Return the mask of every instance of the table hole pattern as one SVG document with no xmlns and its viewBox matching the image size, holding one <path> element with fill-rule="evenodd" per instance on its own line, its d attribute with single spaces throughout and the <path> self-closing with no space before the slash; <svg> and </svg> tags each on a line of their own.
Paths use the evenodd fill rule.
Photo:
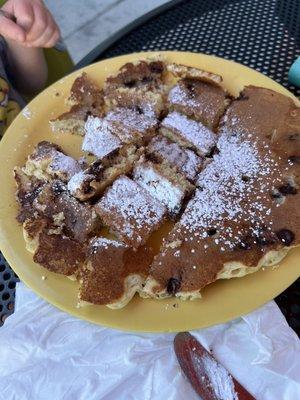
<svg viewBox="0 0 300 400">
<path fill-rule="evenodd" d="M 0 254 L 0 326 L 4 324 L 5 319 L 12 313 L 14 309 L 15 291 L 16 282 L 18 281 L 18 278 L 9 266 L 1 253 Z"/>
<path fill-rule="evenodd" d="M 172 50 L 198 52 L 214 55 L 239 62 L 267 75 L 287 88 L 296 95 L 300 96 L 300 90 L 288 83 L 288 71 L 292 63 L 300 53 L 300 2 L 295 0 L 240 0 L 216 0 L 212 1 L 196 0 L 188 0 L 155 17 L 141 27 L 135 29 L 114 44 L 97 58 L 101 59 L 138 51 L 155 51 Z"/>
</svg>

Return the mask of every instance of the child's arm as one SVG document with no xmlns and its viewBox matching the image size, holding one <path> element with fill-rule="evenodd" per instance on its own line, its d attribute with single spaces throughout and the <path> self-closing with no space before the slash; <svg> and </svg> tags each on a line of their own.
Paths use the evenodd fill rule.
<svg viewBox="0 0 300 400">
<path fill-rule="evenodd" d="M 2 10 L 14 17 L 14 21 L 10 18 L 0 15 L 0 33 L 5 39 L 8 45 L 8 54 L 9 72 L 12 77 L 14 86 L 23 94 L 34 94 L 43 88 L 46 82 L 47 76 L 47 66 L 44 57 L 42 48 L 54 46 L 60 35 L 59 30 L 52 16 L 40 0 L 8 0 L 3 7 Z"/>
</svg>

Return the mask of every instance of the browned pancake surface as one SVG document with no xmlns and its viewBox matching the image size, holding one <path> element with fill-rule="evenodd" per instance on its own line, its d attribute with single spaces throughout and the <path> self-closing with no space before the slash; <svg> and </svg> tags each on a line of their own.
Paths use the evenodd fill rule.
<svg viewBox="0 0 300 400">
<path fill-rule="evenodd" d="M 154 255 L 151 248 L 144 246 L 140 247 L 138 253 L 123 243 L 108 239 L 102 238 L 93 238 L 89 244 L 87 252 L 86 264 L 82 269 L 80 275 L 81 280 L 80 299 L 95 304 L 106 304 L 118 301 L 124 294 L 125 290 L 125 279 L 133 275 L 139 275 L 144 280 L 148 274 L 150 265 Z"/>
<path fill-rule="evenodd" d="M 204 81 L 197 79 L 186 78 L 179 81 L 170 91 L 168 98 L 169 107 L 173 110 L 184 114 L 201 122 L 213 130 L 217 127 L 220 118 L 224 112 L 229 101 L 226 91 L 222 89 L 222 87 L 212 82 Z"/>
</svg>

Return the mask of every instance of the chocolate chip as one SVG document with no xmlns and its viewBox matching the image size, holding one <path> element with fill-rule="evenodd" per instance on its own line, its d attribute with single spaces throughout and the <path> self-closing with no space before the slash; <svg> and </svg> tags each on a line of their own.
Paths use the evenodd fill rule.
<svg viewBox="0 0 300 400">
<path fill-rule="evenodd" d="M 140 114 L 144 114 L 144 113 L 141 107 L 137 106 L 136 105 L 135 110 L 136 112 Z"/>
<path fill-rule="evenodd" d="M 282 194 L 278 192 L 273 192 L 269 195 L 274 199 L 278 199 L 282 198 Z"/>
<path fill-rule="evenodd" d="M 59 195 L 67 190 L 66 189 L 66 188 L 63 183 L 59 181 L 55 181 L 52 186 L 53 192 L 55 195 Z"/>
<path fill-rule="evenodd" d="M 191 98 L 195 98 L 196 94 L 194 83 L 193 81 L 189 80 L 188 80 L 185 82 L 185 86 L 188 92 L 188 93 Z"/>
<path fill-rule="evenodd" d="M 255 237 L 255 239 L 256 243 L 260 246 L 267 246 L 275 243 L 275 239 L 270 235 L 272 234 L 262 233 Z"/>
<path fill-rule="evenodd" d="M 100 160 L 98 160 L 96 161 L 90 165 L 88 172 L 88 174 L 98 175 L 99 173 L 103 171 L 103 166 Z"/>
<path fill-rule="evenodd" d="M 292 134 L 288 136 L 288 138 L 290 141 L 294 141 L 299 139 L 300 138 L 300 134 L 298 133 L 294 133 L 296 134 Z"/>
<path fill-rule="evenodd" d="M 237 248 L 243 250 L 249 250 L 251 249 L 251 245 L 247 239 L 243 239 L 240 241 L 241 242 L 237 244 Z"/>
<path fill-rule="evenodd" d="M 250 178 L 247 176 L 242 176 L 242 178 L 241 178 L 243 182 L 249 182 Z"/>
<path fill-rule="evenodd" d="M 299 156 L 293 155 L 295 156 L 290 156 L 288 159 L 289 161 L 295 164 L 300 164 L 300 156 Z"/>
<path fill-rule="evenodd" d="M 216 234 L 217 232 L 217 230 L 215 228 L 211 228 L 207 230 L 207 234 L 210 236 L 212 236 Z"/>
<path fill-rule="evenodd" d="M 241 93 L 240 97 L 237 99 L 240 101 L 248 100 L 249 98 L 250 97 L 242 94 L 244 93 Z"/>
<path fill-rule="evenodd" d="M 297 194 L 297 189 L 289 183 L 285 183 L 287 184 L 282 185 L 279 187 L 278 188 L 279 192 L 284 195 L 293 195 Z"/>
<path fill-rule="evenodd" d="M 178 279 L 174 278 L 170 278 L 167 285 L 167 291 L 168 293 L 173 295 L 177 293 L 180 288 L 181 284 L 181 283 Z"/>
<path fill-rule="evenodd" d="M 149 77 L 143 77 L 141 81 L 143 83 L 149 83 L 153 81 L 153 79 L 150 75 Z"/>
<path fill-rule="evenodd" d="M 131 81 L 124 82 L 125 87 L 130 88 L 132 88 L 136 85 L 136 81 L 134 80 L 129 80 Z"/>
<path fill-rule="evenodd" d="M 213 158 L 214 155 L 219 153 L 219 149 L 215 146 L 213 146 L 210 151 L 206 156 L 206 158 Z"/>
<path fill-rule="evenodd" d="M 295 234 L 291 231 L 287 229 L 282 229 L 278 231 L 277 230 L 276 234 L 279 240 L 287 246 L 291 245 L 292 243 L 295 239 Z"/>
<path fill-rule="evenodd" d="M 162 62 L 153 62 L 151 63 L 150 63 L 149 67 L 151 72 L 154 73 L 159 74 L 163 72 L 164 67 Z"/>
</svg>

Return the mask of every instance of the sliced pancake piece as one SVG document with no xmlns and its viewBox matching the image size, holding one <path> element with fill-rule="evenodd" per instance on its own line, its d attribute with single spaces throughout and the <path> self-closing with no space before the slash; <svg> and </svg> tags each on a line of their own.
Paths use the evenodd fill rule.
<svg viewBox="0 0 300 400">
<path fill-rule="evenodd" d="M 167 64 L 167 71 L 169 72 L 175 77 L 179 78 L 196 79 L 203 81 L 209 82 L 210 83 L 214 83 L 219 85 L 222 81 L 222 77 L 220 75 L 207 71 L 201 69 L 180 64 L 170 63 L 172 64 Z"/>
<path fill-rule="evenodd" d="M 44 186 L 34 201 L 33 205 L 40 215 L 50 220 L 52 225 L 56 226 L 68 236 L 82 243 L 100 229 L 100 221 L 95 212 L 92 206 L 80 202 L 72 196 L 71 196 L 66 187 L 61 181 L 56 180 Z"/>
<path fill-rule="evenodd" d="M 28 158 L 24 167 L 23 168 L 23 172 L 29 177 L 34 177 L 43 181 L 48 181 L 57 178 L 65 182 L 66 182 L 75 174 L 82 170 L 82 165 L 80 162 L 65 154 L 61 148 L 57 145 L 47 141 L 41 141 L 35 148 L 32 154 Z"/>
<path fill-rule="evenodd" d="M 192 151 L 188 149 L 182 148 L 176 143 L 172 141 L 165 137 L 159 135 L 154 137 L 146 148 L 146 157 L 155 162 L 164 165 L 168 164 L 173 167 L 187 179 L 192 182 L 194 182 L 198 174 L 202 168 L 203 162 L 203 157 L 198 156 Z"/>
<path fill-rule="evenodd" d="M 186 78 L 179 81 L 170 91 L 168 97 L 168 103 L 170 111 L 176 111 L 196 120 L 199 121 L 209 128 L 213 130 L 217 127 L 220 119 L 229 103 L 229 98 L 225 90 L 219 85 L 213 82 L 209 82 L 197 79 Z"/>
<path fill-rule="evenodd" d="M 89 117 L 85 125 L 85 134 L 82 145 L 82 150 L 96 156 L 96 157 L 101 158 L 105 157 L 113 153 L 121 147 L 122 143 L 117 136 L 112 133 L 111 132 L 105 120 L 101 118 L 95 117 Z"/>
<path fill-rule="evenodd" d="M 145 161 L 141 160 L 135 167 L 133 171 L 133 180 L 149 192 L 149 194 L 155 198 L 166 207 L 171 218 L 175 218 L 181 210 L 184 201 L 187 196 L 190 195 L 194 188 L 194 186 L 190 183 L 180 174 L 166 164 L 160 165 L 161 164 L 156 164 L 150 161 Z"/>
<path fill-rule="evenodd" d="M 100 160 L 94 162 L 83 171 L 73 176 L 68 183 L 68 189 L 73 196 L 82 201 L 94 198 L 102 194 L 105 189 L 112 184 L 115 179 L 120 175 L 129 173 L 132 169 L 134 164 L 140 157 L 142 150 L 133 145 L 125 145 L 113 154 Z"/>
<path fill-rule="evenodd" d="M 197 154 L 201 156 L 209 154 L 215 145 L 217 137 L 213 132 L 206 127 L 201 123 L 188 118 L 184 115 L 174 111 L 167 116 L 161 123 L 160 133 L 171 140 L 177 142 L 181 146 L 185 148 L 189 148 L 197 152 Z"/>
<path fill-rule="evenodd" d="M 219 139 L 217 144 L 219 152 L 215 154 L 213 159 L 200 174 L 197 183 L 199 187 L 194 197 L 189 203 L 180 220 L 171 231 L 152 265 L 143 294 L 160 298 L 166 296 L 175 295 L 183 299 L 199 298 L 201 289 L 218 278 L 242 276 L 255 271 L 261 267 L 278 263 L 285 255 L 289 247 L 297 245 L 299 237 L 286 226 L 287 220 L 283 223 L 283 216 L 287 219 L 287 212 L 271 198 L 270 193 L 274 185 L 279 184 L 282 178 L 282 166 L 281 161 L 268 144 L 259 138 L 242 134 L 230 135 L 224 133 Z M 293 219 L 299 221 L 300 211 L 294 210 Z M 281 207 L 281 227 L 276 221 Z"/>
<path fill-rule="evenodd" d="M 17 217 L 17 222 L 23 223 L 27 219 L 32 217 L 36 211 L 35 210 L 32 205 L 34 200 L 39 194 L 45 182 L 35 177 L 30 177 L 24 173 L 23 169 L 19 167 L 14 167 L 14 177 L 17 187 L 16 196 L 19 206 L 19 211 Z"/>
<path fill-rule="evenodd" d="M 84 129 L 85 123 L 89 115 L 89 108 L 85 106 L 79 105 L 74 105 L 66 112 L 57 117 L 56 119 L 50 120 L 50 125 L 53 132 L 64 133 L 77 134 L 83 136 L 84 134 Z M 102 111 L 98 113 L 93 113 L 93 117 L 94 116 L 102 117 L 103 115 Z"/>
<path fill-rule="evenodd" d="M 81 304 L 89 303 L 108 306 L 115 309 L 124 307 L 133 297 L 135 293 L 141 291 L 144 282 L 154 255 L 152 249 L 145 246 L 140 247 L 138 253 L 123 243 L 114 240 L 103 238 L 92 238 L 88 245 L 86 262 L 80 271 L 80 283 L 79 297 Z"/>
<path fill-rule="evenodd" d="M 68 133 L 75 134 L 84 135 L 84 126 L 88 116 L 102 117 L 104 113 L 104 100 L 103 91 L 88 77 L 86 73 L 84 73 L 75 80 L 71 89 L 69 99 L 68 97 L 67 103 L 71 105 L 70 109 L 54 119 L 50 120 L 50 124 L 54 132 Z"/>
<path fill-rule="evenodd" d="M 89 107 L 100 109 L 103 107 L 104 103 L 103 91 L 99 87 L 87 74 L 88 73 L 83 72 L 80 76 L 76 78 L 71 88 L 69 97 L 67 100 L 67 104 L 73 105 L 80 104 Z"/>
<path fill-rule="evenodd" d="M 160 116 L 164 109 L 165 76 L 166 72 L 166 67 L 164 62 L 159 60 L 144 60 L 136 63 L 128 63 L 121 67 L 117 74 L 110 76 L 106 79 L 104 91 L 105 95 L 105 101 L 108 109 L 112 109 L 118 107 L 130 108 L 139 110 L 146 115 L 151 116 Z"/>
<path fill-rule="evenodd" d="M 23 232 L 27 250 L 34 254 L 33 258 L 35 262 L 41 265 L 52 272 L 58 273 L 72 277 L 76 274 L 79 268 L 84 261 L 85 257 L 85 249 L 83 245 L 72 239 L 57 231 L 56 227 L 51 226 L 48 220 L 42 217 L 27 219 L 23 226 Z"/>
<path fill-rule="evenodd" d="M 148 116 L 138 112 L 138 111 L 126 108 L 118 108 L 106 114 L 105 120 L 111 132 L 119 138 L 122 143 L 135 143 L 140 145 L 148 142 L 156 133 L 156 129 L 158 125 L 158 121 L 157 118 Z"/>
<path fill-rule="evenodd" d="M 158 229 L 163 222 L 166 212 L 166 208 L 159 201 L 154 198 L 142 187 L 132 180 L 125 176 L 120 176 L 107 191 L 99 202 L 95 205 L 95 209 L 101 218 L 104 224 L 122 241 L 133 248 L 137 248 L 145 243 L 152 232 Z"/>
</svg>

